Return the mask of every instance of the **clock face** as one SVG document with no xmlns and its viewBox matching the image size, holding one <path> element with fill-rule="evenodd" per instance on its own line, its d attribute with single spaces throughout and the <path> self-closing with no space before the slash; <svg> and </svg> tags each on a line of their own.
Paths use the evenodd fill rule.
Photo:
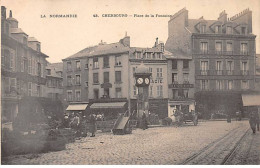
<svg viewBox="0 0 260 168">
<path fill-rule="evenodd" d="M 138 78 L 137 81 L 138 84 L 142 84 L 143 82 L 143 78 Z"/>
<path fill-rule="evenodd" d="M 145 83 L 148 85 L 150 81 L 149 82 L 149 78 L 145 78 Z"/>
</svg>

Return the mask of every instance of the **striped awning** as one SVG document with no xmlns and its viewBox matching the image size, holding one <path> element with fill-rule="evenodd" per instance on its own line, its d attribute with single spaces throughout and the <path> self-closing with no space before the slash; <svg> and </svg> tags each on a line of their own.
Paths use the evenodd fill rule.
<svg viewBox="0 0 260 168">
<path fill-rule="evenodd" d="M 243 107 L 244 106 L 260 106 L 260 94 L 242 94 Z"/>
<path fill-rule="evenodd" d="M 73 105 L 69 105 L 66 110 L 69 111 L 81 111 L 82 109 L 82 111 L 86 109 L 88 105 L 89 104 L 71 104 Z"/>
<path fill-rule="evenodd" d="M 94 103 L 89 107 L 92 109 L 99 109 L 110 108 L 108 109 L 115 108 L 123 108 L 126 103 L 127 102 L 111 102 L 109 103 Z"/>
</svg>

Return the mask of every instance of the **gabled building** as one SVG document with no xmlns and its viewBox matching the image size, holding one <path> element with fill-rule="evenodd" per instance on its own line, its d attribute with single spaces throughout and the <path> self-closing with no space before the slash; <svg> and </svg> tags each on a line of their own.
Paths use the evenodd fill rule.
<svg viewBox="0 0 260 168">
<path fill-rule="evenodd" d="M 66 99 L 68 110 L 73 111 L 73 105 L 76 112 L 77 111 L 86 111 L 84 110 L 90 111 L 112 113 L 120 111 L 123 112 L 127 110 L 133 111 L 136 110 L 136 102 L 138 91 L 135 86 L 134 75 L 133 75 L 137 66 L 141 64 L 141 60 L 146 66 L 150 67 L 150 71 L 152 74 L 152 78 L 150 88 L 150 102 L 151 112 L 159 114 L 162 118 L 167 116 L 168 91 L 167 88 L 167 61 L 164 57 L 160 47 L 156 44 L 153 48 L 146 48 L 130 47 L 130 37 L 127 35 L 118 42 L 109 44 L 102 42 L 95 46 L 87 48 L 63 60 L 63 70 L 64 78 L 63 82 L 64 88 L 64 99 Z M 161 107 L 162 104 L 165 105 L 163 111 Z"/>
<path fill-rule="evenodd" d="M 47 64 L 46 58 L 49 56 L 41 52 L 41 44 L 36 38 L 28 36 L 22 29 L 18 27 L 18 21 L 12 17 L 12 11 L 10 11 L 9 18 L 6 18 L 6 9 L 3 5 L 1 8 L 2 13 L 1 14 L 1 84 L 1 101 L 2 123 L 11 123 L 16 119 L 17 115 L 24 119 L 28 121 L 33 121 L 34 120 L 33 116 L 38 113 L 45 112 L 48 105 L 47 105 L 50 100 L 47 97 L 46 92 L 46 77 L 45 68 Z M 30 123 L 25 121 L 25 125 Z"/>
<path fill-rule="evenodd" d="M 168 23 L 168 38 L 165 46 L 166 50 L 173 52 L 181 52 L 188 57 L 192 57 L 195 69 L 195 97 L 197 108 L 205 117 L 209 117 L 211 113 L 224 113 L 233 115 L 235 111 L 242 110 L 242 106 L 241 93 L 249 92 L 254 89 L 255 63 L 255 40 L 256 36 L 252 33 L 252 11 L 247 9 L 232 17 L 228 18 L 225 11 L 221 12 L 218 18 L 214 20 L 208 20 L 203 17 L 196 19 L 190 19 L 188 16 L 188 10 L 184 8 L 171 17 Z"/>
</svg>

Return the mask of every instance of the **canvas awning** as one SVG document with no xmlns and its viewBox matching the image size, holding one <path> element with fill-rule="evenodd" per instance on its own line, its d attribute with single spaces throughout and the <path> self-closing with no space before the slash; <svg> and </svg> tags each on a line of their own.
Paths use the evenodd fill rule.
<svg viewBox="0 0 260 168">
<path fill-rule="evenodd" d="M 127 102 L 111 102 L 109 103 L 94 103 L 89 107 L 92 109 L 99 109 L 110 108 L 108 109 L 115 108 L 123 108 L 126 103 Z"/>
<path fill-rule="evenodd" d="M 71 104 L 73 105 L 69 105 L 66 110 L 69 111 L 81 111 L 82 109 L 82 111 L 86 109 L 88 105 L 89 104 Z"/>
<path fill-rule="evenodd" d="M 243 106 L 260 106 L 260 94 L 243 94 L 242 96 Z"/>
</svg>

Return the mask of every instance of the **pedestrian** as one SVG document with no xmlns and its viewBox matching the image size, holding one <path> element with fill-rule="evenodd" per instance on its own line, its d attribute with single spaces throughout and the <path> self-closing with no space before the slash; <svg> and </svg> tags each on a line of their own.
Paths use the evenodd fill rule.
<svg viewBox="0 0 260 168">
<path fill-rule="evenodd" d="M 231 116 L 229 112 L 227 115 L 227 123 L 231 123 Z"/>
<path fill-rule="evenodd" d="M 89 129 L 92 135 L 89 137 L 95 137 L 95 133 L 97 129 L 96 120 L 96 118 L 94 114 L 93 113 L 91 114 L 90 115 L 89 125 L 90 123 L 89 128 Z"/>
<path fill-rule="evenodd" d="M 259 115 L 259 111 L 260 110 L 256 111 L 256 120 L 257 126 L 257 130 L 260 131 L 259 128 L 260 120 Z"/>
<path fill-rule="evenodd" d="M 80 131 L 82 136 L 85 137 L 87 136 L 87 121 L 86 116 L 83 116 L 82 119 L 82 121 L 80 125 Z"/>
<path fill-rule="evenodd" d="M 63 125 L 64 128 L 69 128 L 70 126 L 70 122 L 69 117 L 70 116 L 66 115 L 64 116 Z"/>
<path fill-rule="evenodd" d="M 249 123 L 251 128 L 253 132 L 253 134 L 255 134 L 257 125 L 258 127 L 258 132 L 259 130 L 259 117 L 257 112 L 256 111 L 252 111 L 251 113 L 250 111 L 249 118 Z M 258 116 L 258 120 L 257 118 Z"/>
<path fill-rule="evenodd" d="M 236 113 L 236 121 L 241 121 L 241 113 L 242 112 L 238 111 Z"/>
<path fill-rule="evenodd" d="M 142 119 L 142 126 L 143 130 L 148 129 L 148 122 L 146 118 L 146 114 L 144 113 L 143 112 Z"/>
</svg>

